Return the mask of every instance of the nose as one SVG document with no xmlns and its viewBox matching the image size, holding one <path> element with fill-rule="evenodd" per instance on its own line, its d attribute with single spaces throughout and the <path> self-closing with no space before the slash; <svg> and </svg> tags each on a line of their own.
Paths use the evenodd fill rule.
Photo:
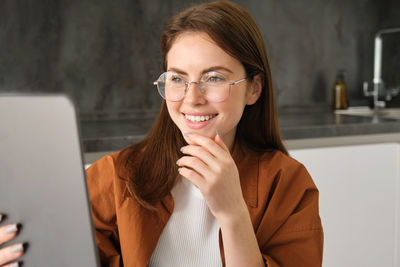
<svg viewBox="0 0 400 267">
<path fill-rule="evenodd" d="M 197 82 L 191 82 L 188 84 L 188 88 L 186 89 L 186 93 L 184 97 L 184 103 L 193 104 L 205 104 L 206 102 L 206 100 L 201 92 L 201 91 Z"/>
</svg>

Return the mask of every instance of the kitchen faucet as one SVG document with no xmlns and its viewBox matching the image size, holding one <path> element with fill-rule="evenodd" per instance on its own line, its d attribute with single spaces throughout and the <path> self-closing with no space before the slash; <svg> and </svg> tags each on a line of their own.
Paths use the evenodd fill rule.
<svg viewBox="0 0 400 267">
<path fill-rule="evenodd" d="M 382 35 L 385 34 L 396 33 L 400 32 L 400 27 L 394 28 L 381 29 L 375 34 L 374 53 L 374 69 L 373 86 L 373 90 L 368 90 L 369 85 L 368 81 L 363 83 L 363 87 L 364 95 L 373 97 L 373 106 L 375 109 L 380 108 L 384 108 L 386 105 L 385 101 L 380 101 L 378 97 L 379 97 L 379 89 L 385 89 L 384 81 L 383 83 L 381 72 L 382 68 L 381 66 L 382 64 Z M 386 95 L 385 100 L 389 101 L 400 92 L 400 88 L 390 89 L 387 88 L 385 94 Z"/>
</svg>

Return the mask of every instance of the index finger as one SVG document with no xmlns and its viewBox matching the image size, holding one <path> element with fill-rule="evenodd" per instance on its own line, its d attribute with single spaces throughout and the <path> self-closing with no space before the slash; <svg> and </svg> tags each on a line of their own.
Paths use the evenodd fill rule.
<svg viewBox="0 0 400 267">
<path fill-rule="evenodd" d="M 185 135 L 196 144 L 203 147 L 204 148 L 211 154 L 215 157 L 219 157 L 223 156 L 226 152 L 230 152 L 229 151 L 224 144 L 224 148 L 219 144 L 216 143 L 213 139 L 194 133 L 190 133 L 189 135 Z M 222 140 L 221 141 L 223 144 Z"/>
</svg>

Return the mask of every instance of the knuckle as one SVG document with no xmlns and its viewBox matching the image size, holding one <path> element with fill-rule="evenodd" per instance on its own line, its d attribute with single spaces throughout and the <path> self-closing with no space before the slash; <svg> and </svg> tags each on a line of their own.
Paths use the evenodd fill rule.
<svg viewBox="0 0 400 267">
<path fill-rule="evenodd" d="M 194 148 L 193 146 L 193 153 L 194 151 L 197 155 L 197 153 L 201 153 L 203 149 L 201 149 L 203 148 L 199 146 L 195 146 Z"/>
<path fill-rule="evenodd" d="M 192 177 L 194 173 L 191 169 L 185 168 L 181 169 L 183 170 L 183 173 L 182 174 L 186 177 Z"/>
<path fill-rule="evenodd" d="M 186 172 L 188 176 L 192 176 L 194 174 L 193 170 L 187 169 L 186 168 Z"/>
<path fill-rule="evenodd" d="M 218 165 L 218 166 L 215 167 L 215 172 L 218 176 L 223 174 L 223 172 L 224 168 Z"/>
<path fill-rule="evenodd" d="M 202 148 L 199 146 L 190 146 L 190 147 L 186 152 L 187 154 L 194 155 L 200 154 L 202 152 Z"/>
<path fill-rule="evenodd" d="M 198 163 L 198 159 L 194 157 L 190 157 L 192 158 L 189 158 L 189 164 L 193 166 L 193 165 L 197 165 Z"/>
<path fill-rule="evenodd" d="M 207 146 L 211 146 L 213 143 L 210 139 L 206 139 L 205 141 L 205 145 Z"/>
<path fill-rule="evenodd" d="M 184 167 L 179 168 L 178 170 L 180 174 L 185 176 L 187 172 L 186 168 Z"/>
<path fill-rule="evenodd" d="M 184 157 L 183 157 L 180 159 L 179 159 L 178 163 L 179 161 L 179 165 L 183 166 L 184 165 L 188 165 L 186 164 L 190 163 L 190 157 L 186 156 Z"/>
</svg>

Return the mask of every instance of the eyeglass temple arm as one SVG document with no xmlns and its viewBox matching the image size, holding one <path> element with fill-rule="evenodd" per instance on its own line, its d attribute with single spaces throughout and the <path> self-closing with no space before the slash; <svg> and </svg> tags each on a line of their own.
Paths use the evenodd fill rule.
<svg viewBox="0 0 400 267">
<path fill-rule="evenodd" d="M 230 83 L 230 85 L 235 85 L 246 80 L 248 78 L 243 78 L 243 79 L 233 82 Z"/>
</svg>

